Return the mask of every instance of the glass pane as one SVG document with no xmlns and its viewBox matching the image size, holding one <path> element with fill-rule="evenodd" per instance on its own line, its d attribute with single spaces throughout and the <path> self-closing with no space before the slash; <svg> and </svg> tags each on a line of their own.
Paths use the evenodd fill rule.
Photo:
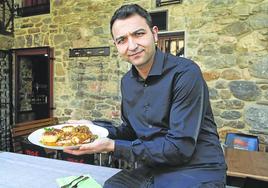
<svg viewBox="0 0 268 188">
<path fill-rule="evenodd" d="M 18 64 L 18 75 L 17 84 L 18 82 L 17 89 L 18 93 L 17 100 L 18 122 L 22 122 L 40 119 L 47 118 L 49 117 L 49 106 L 48 102 L 49 92 L 49 70 L 48 57 L 41 55 L 29 55 L 27 56 L 18 56 L 19 61 Z"/>
</svg>

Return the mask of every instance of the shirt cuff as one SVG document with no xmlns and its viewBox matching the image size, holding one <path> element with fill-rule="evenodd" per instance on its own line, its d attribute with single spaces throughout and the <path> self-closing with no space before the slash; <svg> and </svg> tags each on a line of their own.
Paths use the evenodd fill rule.
<svg viewBox="0 0 268 188">
<path fill-rule="evenodd" d="M 132 143 L 131 141 L 121 140 L 115 140 L 115 146 L 114 153 L 114 157 L 121 159 L 124 159 L 131 160 L 132 157 L 133 159 L 132 148 Z"/>
</svg>

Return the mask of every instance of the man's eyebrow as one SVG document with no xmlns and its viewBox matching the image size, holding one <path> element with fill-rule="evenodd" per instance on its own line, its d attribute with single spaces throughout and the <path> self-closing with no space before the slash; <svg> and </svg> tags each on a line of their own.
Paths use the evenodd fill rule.
<svg viewBox="0 0 268 188">
<path fill-rule="evenodd" d="M 116 40 L 114 41 L 118 42 L 118 41 L 123 39 L 126 38 L 126 35 L 122 35 L 124 36 L 120 36 L 114 39 Z"/>
<path fill-rule="evenodd" d="M 131 33 L 132 34 L 134 34 L 142 31 L 143 32 L 147 31 L 146 30 L 141 28 L 142 29 L 139 29 Z"/>
<path fill-rule="evenodd" d="M 130 35 L 132 35 L 142 31 L 143 32 L 147 31 L 146 30 L 141 28 L 141 29 L 136 30 L 130 33 Z M 115 37 L 115 41 L 120 41 L 118 40 L 126 38 L 127 35 L 124 35 L 120 36 L 116 38 Z"/>
</svg>

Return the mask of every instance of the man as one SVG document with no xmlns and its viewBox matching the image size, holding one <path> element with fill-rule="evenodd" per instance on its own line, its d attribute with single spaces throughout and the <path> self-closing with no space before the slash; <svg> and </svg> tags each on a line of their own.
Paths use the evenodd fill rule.
<svg viewBox="0 0 268 188">
<path fill-rule="evenodd" d="M 124 187 L 128 188 L 137 187 L 173 188 L 214 187 L 224 187 L 225 183 L 226 165 L 220 144 L 209 101 L 208 89 L 198 66 L 190 60 L 163 53 L 156 47 L 158 28 L 152 25 L 151 18 L 147 11 L 135 4 L 121 6 L 114 14 L 110 23 L 112 37 L 120 55 L 133 65 L 130 71 L 125 74 L 121 81 L 122 103 L 122 125 L 118 127 L 108 127 L 109 133 L 109 138 L 99 139 L 92 143 L 81 146 L 79 150 L 64 149 L 68 153 L 79 155 L 100 152 L 113 152 L 115 157 L 131 161 L 138 161 L 139 168 L 129 171 L 123 171 L 108 180 L 104 187 Z"/>
</svg>

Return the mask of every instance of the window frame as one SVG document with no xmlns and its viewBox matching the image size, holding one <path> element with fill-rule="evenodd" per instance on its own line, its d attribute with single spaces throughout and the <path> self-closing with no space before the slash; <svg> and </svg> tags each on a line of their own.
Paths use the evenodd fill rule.
<svg viewBox="0 0 268 188">
<path fill-rule="evenodd" d="M 49 14 L 50 12 L 50 1 L 48 0 L 45 2 L 39 3 L 38 0 L 32 0 L 31 3 L 25 3 L 23 0 L 21 3 L 21 7 L 18 6 L 16 10 L 17 12 L 17 16 L 20 17 L 27 17 L 32 16 L 45 14 Z"/>
<path fill-rule="evenodd" d="M 175 4 L 179 4 L 180 3 L 181 5 L 182 1 L 183 0 L 156 0 L 156 7 L 159 7 L 167 5 Z"/>
<path fill-rule="evenodd" d="M 159 32 L 158 35 L 158 47 L 162 50 L 160 51 L 166 52 L 165 44 L 167 43 L 165 42 L 169 40 L 173 40 L 173 41 L 177 39 L 178 40 L 183 41 L 183 47 L 182 47 L 177 50 L 181 50 L 179 49 L 184 48 L 184 52 L 182 56 L 185 57 L 185 31 L 175 31 L 171 32 Z M 170 52 L 171 51 L 167 51 L 169 54 Z M 169 50 L 170 50 L 170 46 L 169 45 Z M 178 51 L 175 52 L 178 53 Z M 177 54 L 172 54 L 175 55 Z"/>
</svg>

